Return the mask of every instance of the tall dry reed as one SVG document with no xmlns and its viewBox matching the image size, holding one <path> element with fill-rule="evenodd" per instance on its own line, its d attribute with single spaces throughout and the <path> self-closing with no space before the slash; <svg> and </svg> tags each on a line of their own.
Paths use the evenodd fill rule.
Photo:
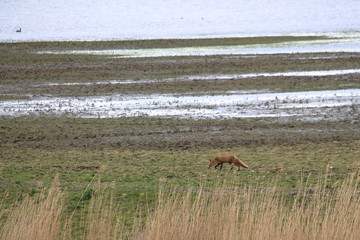
<svg viewBox="0 0 360 240">
<path fill-rule="evenodd" d="M 340 186 L 336 187 L 327 186 L 326 182 L 314 187 L 304 186 L 291 194 L 280 189 L 275 184 L 271 187 L 254 187 L 240 188 L 233 184 L 220 184 L 216 187 L 202 187 L 198 189 L 172 190 L 161 188 L 157 206 L 154 210 L 149 209 L 150 214 L 143 226 L 140 219 L 132 229 L 125 229 L 117 206 L 113 201 L 113 197 L 104 190 L 96 192 L 91 199 L 84 218 L 80 220 L 74 220 L 73 215 L 66 216 L 63 203 L 63 194 L 56 185 L 46 191 L 41 192 L 37 197 L 26 197 L 21 204 L 12 211 L 1 231 L 0 240 L 18 240 L 86 239 L 90 240 L 99 239 L 175 240 L 180 239 L 194 240 L 225 239 L 297 239 L 314 239 L 319 240 L 338 239 L 357 240 L 360 235 L 360 209 L 359 174 L 352 174 Z M 74 225 L 83 227 L 83 231 L 74 233 L 71 229 Z"/>
<path fill-rule="evenodd" d="M 180 191 L 161 191 L 158 206 L 153 215 L 148 221 L 143 231 L 137 239 L 155 240 L 159 239 L 174 240 L 180 239 L 197 240 L 205 240 L 214 239 L 218 240 L 241 239 L 292 239 L 296 240 L 307 239 L 325 240 L 332 239 L 359 239 L 360 233 L 360 200 L 358 184 L 353 174 L 336 190 L 318 186 L 314 188 L 305 187 L 297 192 L 293 202 L 289 201 L 290 196 L 279 189 L 275 186 L 271 188 L 257 188 L 251 187 L 243 188 L 219 186 L 213 190 L 200 189 L 195 194 L 192 190 Z"/>
<path fill-rule="evenodd" d="M 120 222 L 120 217 L 115 214 L 118 212 L 116 205 L 113 201 L 113 197 L 109 194 L 102 191 L 100 194 L 95 194 L 91 200 L 89 206 L 88 211 L 85 222 L 85 239 L 90 240 L 112 240 L 121 239 L 122 229 L 123 231 L 123 225 L 121 221 Z"/>
<path fill-rule="evenodd" d="M 50 240 L 59 239 L 61 230 L 61 216 L 63 212 L 63 194 L 57 185 L 57 180 L 55 180 L 53 186 L 48 191 L 44 190 L 36 197 L 26 196 L 19 206 L 14 209 L 11 213 L 3 227 L 0 233 L 0 239 L 5 240 Z"/>
</svg>

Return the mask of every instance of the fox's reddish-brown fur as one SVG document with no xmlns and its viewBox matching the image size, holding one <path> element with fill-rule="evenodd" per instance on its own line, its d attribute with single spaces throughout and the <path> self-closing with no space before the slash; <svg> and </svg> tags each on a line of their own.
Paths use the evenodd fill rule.
<svg viewBox="0 0 360 240">
<path fill-rule="evenodd" d="M 209 168 L 210 168 L 215 165 L 215 167 L 216 169 L 219 165 L 221 170 L 224 163 L 229 163 L 230 165 L 233 164 L 231 168 L 232 170 L 235 165 L 238 166 L 238 170 L 240 170 L 240 166 L 245 168 L 249 168 L 250 167 L 241 160 L 234 155 L 232 154 L 222 154 L 224 155 L 220 155 L 211 160 L 210 161 Z"/>
</svg>

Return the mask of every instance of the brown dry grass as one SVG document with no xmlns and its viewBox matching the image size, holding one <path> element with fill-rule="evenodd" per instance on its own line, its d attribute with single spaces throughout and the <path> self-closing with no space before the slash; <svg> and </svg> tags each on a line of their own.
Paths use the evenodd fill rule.
<svg viewBox="0 0 360 240">
<path fill-rule="evenodd" d="M 182 192 L 161 192 L 157 209 L 146 225 L 144 230 L 139 238 L 148 240 L 163 239 L 173 240 L 182 239 L 194 240 L 223 239 L 306 239 L 357 239 L 360 235 L 360 198 L 356 180 L 352 174 L 338 190 L 318 187 L 314 188 L 306 187 L 299 191 L 292 204 L 285 200 L 285 195 L 276 186 L 269 188 L 256 188 L 238 189 L 234 187 L 227 188 L 222 186 L 212 191 L 201 189 L 195 194 L 189 190 Z"/>
<path fill-rule="evenodd" d="M 269 187 L 258 187 L 238 188 L 235 183 L 221 183 L 215 188 L 202 187 L 198 189 L 177 189 L 171 190 L 163 188 L 159 193 L 159 199 L 156 207 L 146 220 L 145 225 L 141 225 L 141 219 L 135 224 L 133 232 L 124 230 L 124 224 L 111 194 L 100 192 L 94 195 L 90 202 L 87 213 L 80 224 L 84 226 L 84 230 L 80 235 L 71 237 L 71 227 L 74 223 L 72 219 L 65 219 L 63 225 L 60 220 L 64 213 L 63 202 L 63 195 L 56 183 L 48 192 L 43 191 L 37 198 L 28 197 L 12 211 L 1 231 L 1 239 L 24 239 L 28 240 L 57 239 L 128 239 L 155 240 L 162 239 L 169 240 L 186 239 L 190 240 L 229 239 L 320 239 L 357 239 L 360 234 L 360 212 L 359 173 L 351 175 L 341 184 L 329 187 L 325 180 L 317 186 L 303 186 L 290 194 L 281 190 L 274 184 Z"/>
<path fill-rule="evenodd" d="M 86 235 L 85 239 L 90 240 L 104 240 L 119 239 L 121 234 L 120 230 L 123 226 L 120 221 L 120 219 L 116 215 L 116 208 L 114 202 L 111 200 L 114 199 L 106 194 L 100 194 L 102 195 L 97 195 L 90 201 L 89 212 L 86 219 Z M 111 202 L 107 202 L 109 198 Z"/>
<path fill-rule="evenodd" d="M 27 196 L 11 213 L 3 227 L 0 233 L 0 239 L 7 240 L 43 240 L 47 239 L 48 240 L 59 239 L 61 230 L 61 216 L 63 212 L 63 194 L 59 188 L 58 182 L 55 178 L 53 185 L 48 191 L 44 190 L 36 197 Z"/>
</svg>

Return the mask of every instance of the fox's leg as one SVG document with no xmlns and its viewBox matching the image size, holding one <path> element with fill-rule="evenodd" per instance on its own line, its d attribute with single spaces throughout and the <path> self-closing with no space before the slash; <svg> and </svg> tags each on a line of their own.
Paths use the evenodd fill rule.
<svg viewBox="0 0 360 240">
<path fill-rule="evenodd" d="M 234 161 L 232 161 L 228 163 L 231 165 L 230 171 L 231 170 L 233 169 L 235 165 L 236 165 L 238 164 Z"/>
<path fill-rule="evenodd" d="M 222 169 L 223 165 L 223 163 L 219 163 L 220 165 L 220 171 Z"/>
<path fill-rule="evenodd" d="M 221 163 L 217 163 L 214 168 L 217 169 L 217 168 L 220 164 L 222 167 L 222 164 Z M 221 169 L 221 168 L 220 167 L 220 169 Z"/>
<path fill-rule="evenodd" d="M 240 171 L 240 165 L 238 163 L 234 162 L 230 163 L 232 164 L 232 166 L 230 170 L 232 170 L 236 164 L 237 168 L 238 166 L 238 171 Z"/>
</svg>

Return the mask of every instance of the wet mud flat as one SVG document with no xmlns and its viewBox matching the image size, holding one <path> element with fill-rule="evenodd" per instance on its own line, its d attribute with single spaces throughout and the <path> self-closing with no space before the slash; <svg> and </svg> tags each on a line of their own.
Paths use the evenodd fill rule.
<svg viewBox="0 0 360 240">
<path fill-rule="evenodd" d="M 218 149 L 222 151 L 233 148 L 269 146 L 294 146 L 304 144 L 316 145 L 328 142 L 345 142 L 360 140 L 360 130 L 358 122 L 350 121 L 314 121 L 310 122 L 296 121 L 287 121 L 281 122 L 272 118 L 224 119 L 206 119 L 200 120 L 171 118 L 129 117 L 97 119 L 98 118 L 71 118 L 43 116 L 39 118 L 26 116 L 13 119 L 2 118 L 0 131 L 1 147 L 6 148 L 42 149 L 51 151 L 57 149 L 90 149 L 94 150 L 111 149 L 118 151 L 131 150 L 131 151 L 150 150 L 163 151 L 202 150 L 206 152 L 211 149 Z"/>
<path fill-rule="evenodd" d="M 358 121 L 359 117 L 360 93 L 359 89 L 344 89 L 340 90 L 311 91 L 291 92 L 272 92 L 268 90 L 244 91 L 193 92 L 177 94 L 116 94 L 101 96 L 79 97 L 40 97 L 29 99 L 3 101 L 0 116 L 11 116 L 15 117 L 32 115 L 37 117 L 47 115 L 77 118 L 108 118 L 131 117 L 154 117 L 199 119 L 260 118 L 272 118 L 278 121 L 319 121 L 323 120 L 334 121 L 346 120 L 351 121 Z"/>
<path fill-rule="evenodd" d="M 63 51 L 42 53 L 40 43 L 2 44 L 2 72 L 0 96 L 1 103 L 0 116 L 8 117 L 32 116 L 36 117 L 45 116 L 85 118 L 154 117 L 199 119 L 260 118 L 270 118 L 279 122 L 306 121 L 345 121 L 356 122 L 359 118 L 360 54 L 356 52 L 336 52 L 272 54 L 246 54 L 173 56 L 124 58 L 114 58 L 106 52 L 92 54 L 91 48 L 84 53 L 73 53 L 76 48 L 90 47 L 89 42 L 72 44 L 58 43 L 65 49 L 74 49 Z M 295 38 L 296 42 L 302 46 L 320 40 Z M 184 43 L 200 45 L 210 43 L 198 41 L 188 42 L 184 40 L 177 43 L 180 50 Z M 43 49 L 58 48 L 57 43 L 44 43 Z M 145 42 L 141 45 L 153 50 L 154 41 Z M 268 39 L 270 45 L 281 43 L 281 38 Z M 248 38 L 248 45 L 253 46 L 260 40 Z M 285 48 L 295 40 L 284 37 Z M 227 43 L 235 43 L 235 39 L 227 39 L 222 46 L 227 47 Z M 169 40 L 168 45 L 175 49 L 176 43 Z M 213 40 L 209 42 L 218 45 L 219 41 Z M 99 43 L 93 43 L 95 47 L 99 47 Z M 266 44 L 261 43 L 262 48 L 266 48 Z M 5 51 L 5 46 L 12 50 Z M 140 47 L 134 43 L 134 48 Z M 129 48 L 127 41 L 125 45 Z"/>
<path fill-rule="evenodd" d="M 85 42 L 1 43 L 0 114 L 3 122 L 15 118 L 85 118 L 94 119 L 163 118 L 182 119 L 189 122 L 203 120 L 210 122 L 233 119 L 241 121 L 279 123 L 292 125 L 297 121 L 306 122 L 345 122 L 349 124 L 359 124 L 360 52 L 347 50 L 357 48 L 357 38 L 345 38 L 317 36 L 285 37 L 207 39 L 197 39 Z M 143 51 L 145 55 L 130 57 L 122 56 L 120 52 L 129 50 Z M 330 52 L 307 52 L 314 48 L 327 46 Z M 254 54 L 235 52 L 240 49 L 252 49 L 258 53 Z M 270 49 L 283 53 L 261 53 Z M 157 54 L 149 57 L 148 52 Z M 338 51 L 339 47 L 343 48 L 344 52 Z"/>
<path fill-rule="evenodd" d="M 287 132 L 289 136 L 309 134 L 313 129 L 328 136 L 327 131 L 339 137 L 343 126 L 347 140 L 351 134 L 355 139 L 359 124 L 360 84 L 360 54 L 356 52 L 329 52 L 265 54 L 212 54 L 203 56 L 193 55 L 124 58 L 107 55 L 106 49 L 162 49 L 174 49 L 188 47 L 198 47 L 208 49 L 208 47 L 251 46 L 266 48 L 268 44 L 280 47 L 315 45 L 317 41 L 335 41 L 322 37 L 276 37 L 262 38 L 190 40 L 153 40 L 114 42 L 1 43 L 0 114 L 2 123 L 18 119 L 40 118 L 71 119 L 87 118 L 89 122 L 96 118 L 96 125 L 103 120 L 106 126 L 107 119 L 115 119 L 124 127 L 130 119 L 140 125 L 133 135 L 120 134 L 122 140 L 133 139 L 137 142 L 144 138 L 139 136 L 156 135 L 164 138 L 164 142 L 178 138 L 180 142 L 186 139 L 201 139 L 207 134 L 222 134 L 227 124 L 235 124 L 238 128 L 231 128 L 231 141 L 236 142 L 237 136 L 250 136 L 259 137 L 264 123 L 268 124 L 262 135 L 271 135 L 271 124 L 278 124 L 273 132 L 285 138 Z M 161 131 L 161 125 L 157 125 L 154 131 L 148 130 L 153 126 L 150 121 L 159 122 L 159 118 L 174 123 L 173 129 L 179 123 L 182 130 L 166 130 L 168 123 Z M 193 124 L 199 126 L 203 120 L 206 126 L 216 125 L 205 131 L 192 128 Z M 333 132 L 330 128 L 322 128 L 323 122 L 340 123 Z M 255 131 L 245 131 L 240 125 L 250 123 Z M 106 50 L 100 54 L 91 54 L 91 51 L 99 49 Z M 145 120 L 144 131 L 151 131 L 142 135 L 140 128 Z M 109 141 L 113 145 L 117 137 L 111 137 Z M 298 122 L 303 122 L 302 127 L 297 130 Z M 209 140 L 199 145 L 212 144 Z M 348 131 L 355 131 L 353 135 Z"/>
</svg>

